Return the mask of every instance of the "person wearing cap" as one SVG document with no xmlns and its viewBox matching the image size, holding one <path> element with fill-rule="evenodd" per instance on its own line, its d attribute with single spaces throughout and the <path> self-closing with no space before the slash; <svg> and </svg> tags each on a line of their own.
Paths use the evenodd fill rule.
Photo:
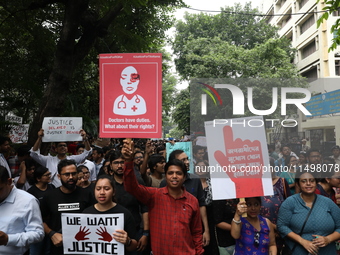
<svg viewBox="0 0 340 255">
<path fill-rule="evenodd" d="M 311 148 L 307 145 L 306 144 L 307 140 L 306 139 L 302 139 L 301 142 L 301 151 L 304 151 L 306 152 Z"/>
<path fill-rule="evenodd" d="M 333 158 L 336 164 L 340 165 L 340 146 L 336 145 L 332 147 L 332 153 L 333 155 L 329 157 L 332 158 Z"/>
</svg>

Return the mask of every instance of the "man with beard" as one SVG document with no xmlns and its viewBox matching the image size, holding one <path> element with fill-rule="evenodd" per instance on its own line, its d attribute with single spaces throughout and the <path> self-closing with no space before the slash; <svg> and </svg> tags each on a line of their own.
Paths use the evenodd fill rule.
<svg viewBox="0 0 340 255">
<path fill-rule="evenodd" d="M 90 194 L 89 192 L 84 192 L 82 188 L 77 186 L 76 185 L 78 177 L 76 163 L 74 160 L 64 159 L 59 162 L 58 167 L 58 177 L 63 185 L 48 192 L 44 197 L 42 201 L 41 208 L 43 220 L 45 234 L 48 235 L 52 242 L 50 250 L 50 255 L 56 255 L 63 254 L 63 248 L 62 244 L 63 238 L 61 230 L 62 227 L 61 222 L 61 213 L 80 213 L 87 207 L 92 205 Z"/>
<path fill-rule="evenodd" d="M 117 203 L 123 206 L 130 211 L 134 218 L 136 226 L 136 230 L 137 235 L 136 239 L 138 243 L 137 248 L 137 252 L 142 252 L 146 247 L 148 242 L 149 230 L 148 214 L 146 206 L 142 205 L 136 198 L 125 190 L 123 181 L 124 165 L 124 160 L 120 151 L 117 151 L 110 156 L 110 167 L 113 172 L 113 180 L 115 187 L 115 196 Z M 143 185 L 144 184 L 143 180 L 139 179 L 138 182 Z M 143 230 L 140 226 L 143 218 Z"/>
<path fill-rule="evenodd" d="M 84 161 L 86 157 L 90 154 L 92 150 L 89 142 L 87 138 L 85 130 L 80 130 L 79 132 L 83 139 L 85 146 L 85 150 L 82 154 L 78 155 L 73 155 L 69 156 L 67 155 L 68 151 L 67 142 L 55 142 L 56 149 L 55 147 L 56 156 L 48 155 L 44 155 L 40 154 L 40 149 L 42 141 L 42 137 L 44 136 L 44 130 L 40 129 L 38 133 L 38 138 L 35 143 L 31 150 L 31 157 L 39 164 L 49 169 L 51 173 L 51 182 L 55 187 L 59 187 L 61 184 L 60 180 L 57 176 L 57 166 L 60 160 L 66 159 L 70 159 L 74 160 L 78 164 Z"/>
</svg>

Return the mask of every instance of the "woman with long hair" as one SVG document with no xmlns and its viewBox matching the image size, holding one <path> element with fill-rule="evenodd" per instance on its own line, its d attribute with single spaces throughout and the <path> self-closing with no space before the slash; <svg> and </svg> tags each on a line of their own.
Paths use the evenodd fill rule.
<svg viewBox="0 0 340 255">
<path fill-rule="evenodd" d="M 97 214 L 111 214 L 120 213 L 124 214 L 124 229 L 120 230 L 116 230 L 113 234 L 112 238 L 121 243 L 125 245 L 125 251 L 135 251 L 137 247 L 137 242 L 135 238 L 136 232 L 135 226 L 134 219 L 131 213 L 127 209 L 120 205 L 116 203 L 114 198 L 115 190 L 113 182 L 111 177 L 107 175 L 103 175 L 98 177 L 95 183 L 95 188 L 94 192 L 97 203 L 85 209 L 82 213 Z"/>
</svg>

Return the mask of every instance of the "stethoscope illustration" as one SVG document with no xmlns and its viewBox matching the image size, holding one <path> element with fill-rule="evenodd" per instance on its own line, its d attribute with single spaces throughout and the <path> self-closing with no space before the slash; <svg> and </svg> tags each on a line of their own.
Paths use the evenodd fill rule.
<svg viewBox="0 0 340 255">
<path fill-rule="evenodd" d="M 126 102 L 124 100 L 125 95 L 122 95 L 121 99 L 118 103 L 118 109 L 126 109 Z M 139 100 L 138 95 L 135 95 L 136 99 L 135 97 L 135 103 L 138 103 L 136 104 L 140 103 L 140 98 Z"/>
</svg>

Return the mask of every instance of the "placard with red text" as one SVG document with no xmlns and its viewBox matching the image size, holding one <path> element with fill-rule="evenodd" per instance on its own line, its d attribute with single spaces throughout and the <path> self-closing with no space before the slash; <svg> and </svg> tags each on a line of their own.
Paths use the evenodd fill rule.
<svg viewBox="0 0 340 255">
<path fill-rule="evenodd" d="M 252 197 L 273 195 L 272 176 L 274 169 L 270 166 L 263 117 L 261 116 L 250 117 L 220 120 L 205 122 L 205 127 L 209 161 L 209 165 L 208 170 L 210 174 L 212 187 L 213 200 Z"/>
</svg>

